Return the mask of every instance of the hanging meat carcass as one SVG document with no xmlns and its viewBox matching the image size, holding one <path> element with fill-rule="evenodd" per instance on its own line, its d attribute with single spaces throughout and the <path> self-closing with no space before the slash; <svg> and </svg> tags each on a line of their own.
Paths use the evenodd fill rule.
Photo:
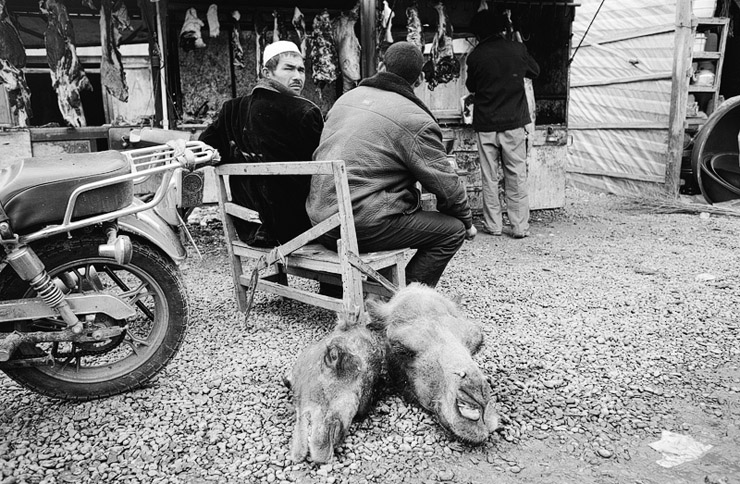
<svg viewBox="0 0 740 484">
<path fill-rule="evenodd" d="M 203 42 L 202 37 L 201 28 L 205 25 L 203 21 L 198 18 L 197 10 L 194 8 L 189 8 L 186 13 L 184 22 L 180 32 L 180 44 L 184 51 L 189 51 L 198 48 L 203 48 L 207 45 Z"/>
<path fill-rule="evenodd" d="M 28 125 L 28 120 L 31 116 L 30 92 L 22 70 L 26 63 L 26 53 L 18 32 L 6 9 L 5 0 L 0 0 L 0 84 L 7 90 L 11 112 L 16 119 L 18 126 L 24 127 Z"/>
<path fill-rule="evenodd" d="M 313 28 L 310 37 L 310 57 L 312 69 L 312 81 L 320 89 L 337 79 L 337 53 L 333 42 L 332 23 L 328 10 L 324 10 L 321 14 L 315 16 L 313 22 Z"/>
<path fill-rule="evenodd" d="M 263 44 L 264 42 L 262 35 L 255 20 L 254 26 L 255 44 L 255 64 L 257 79 L 259 79 L 261 75 L 261 71 L 262 67 L 261 63 L 262 59 Z"/>
<path fill-rule="evenodd" d="M 395 15 L 395 14 L 388 4 L 387 0 L 383 0 L 383 6 L 381 14 L 378 18 L 378 39 L 377 43 L 380 48 L 381 52 L 385 51 L 389 45 L 393 44 L 392 27 L 392 21 Z"/>
<path fill-rule="evenodd" d="M 212 38 L 217 38 L 220 34 L 220 24 L 218 18 L 218 6 L 215 4 L 211 4 L 207 11 L 207 18 L 209 29 L 209 36 Z"/>
<path fill-rule="evenodd" d="M 47 28 L 45 32 L 45 43 L 52 82 L 57 95 L 58 105 L 63 117 L 71 126 L 76 127 L 86 126 L 86 121 L 79 92 L 86 90 L 92 90 L 92 86 L 83 69 L 76 53 L 74 29 L 68 15 L 66 7 L 61 0 L 40 0 L 40 10 L 47 22 Z"/>
<path fill-rule="evenodd" d="M 459 77 L 460 73 L 460 62 L 455 57 L 453 47 L 453 28 L 446 13 L 445 8 L 442 2 L 438 2 L 434 7 L 438 13 L 438 26 L 432 44 L 430 60 L 424 65 L 423 70 L 429 90 L 433 90 L 439 84 L 445 84 Z"/>
<path fill-rule="evenodd" d="M 406 40 L 419 48 L 424 53 L 424 39 L 422 26 L 416 2 L 415 2 L 406 9 L 407 21 L 407 35 Z"/>
<path fill-rule="evenodd" d="M 244 53 L 241 43 L 241 31 L 239 23 L 241 16 L 239 10 L 234 10 L 232 13 L 233 23 L 230 36 L 230 41 L 233 54 L 232 63 L 234 67 L 245 68 Z M 259 73 L 259 66 L 258 71 Z"/>
<path fill-rule="evenodd" d="M 281 40 L 288 40 L 288 32 L 285 23 L 277 10 L 272 12 L 273 20 L 273 24 L 272 37 L 271 42 L 275 42 Z"/>
<path fill-rule="evenodd" d="M 303 14 L 298 7 L 295 7 L 293 16 L 292 20 L 292 24 L 296 32 L 299 42 L 299 47 L 302 54 L 304 58 L 306 57 L 307 47 L 306 43 L 307 39 L 306 34 L 306 29 L 305 22 Z"/>
<path fill-rule="evenodd" d="M 119 44 L 121 36 L 121 31 L 129 30 L 131 26 L 127 10 L 122 0 L 101 0 L 100 17 L 101 48 L 102 52 L 101 61 L 101 83 L 105 88 L 107 92 L 123 102 L 128 102 L 128 88 L 121 54 L 119 50 Z"/>
<path fill-rule="evenodd" d="M 354 30 L 355 24 L 359 17 L 359 1 L 351 11 L 342 12 L 338 18 L 334 20 L 333 27 L 334 40 L 336 45 L 339 63 L 343 80 L 343 92 L 346 92 L 357 86 L 361 78 L 360 62 L 361 50 L 360 44 Z"/>
</svg>

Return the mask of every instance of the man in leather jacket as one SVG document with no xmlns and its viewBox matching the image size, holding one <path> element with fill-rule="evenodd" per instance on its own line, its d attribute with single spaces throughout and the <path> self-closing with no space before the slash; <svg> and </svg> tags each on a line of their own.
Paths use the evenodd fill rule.
<svg viewBox="0 0 740 484">
<path fill-rule="evenodd" d="M 421 282 L 432 287 L 436 285 L 446 266 L 466 239 L 472 239 L 476 233 L 465 189 L 454 170 L 447 161 L 440 128 L 431 112 L 414 93 L 413 88 L 421 82 L 423 56 L 417 47 L 407 42 L 399 42 L 390 46 L 384 56 L 385 70 L 361 82 L 359 86 L 340 97 L 329 111 L 319 145 L 313 156 L 317 160 L 345 160 L 359 248 L 363 252 L 411 247 L 418 250 L 406 267 L 407 282 Z M 337 197 L 332 176 L 313 176 L 306 208 L 312 223 L 317 224 L 337 212 Z M 417 181 L 429 192 L 436 195 L 438 212 L 421 210 L 420 194 L 415 185 Z M 320 239 L 325 246 L 335 249 L 339 233 L 336 229 Z"/>
<path fill-rule="evenodd" d="M 265 48 L 262 78 L 247 96 L 239 97 L 225 102 L 217 118 L 202 134 L 199 139 L 219 150 L 222 156 L 222 163 L 241 163 L 299 161 L 310 160 L 319 140 L 323 125 L 321 110 L 312 102 L 300 96 L 305 82 L 305 70 L 304 61 L 297 46 L 291 42 L 278 40 Z M 275 246 L 286 242 L 311 227 L 305 208 L 305 201 L 309 190 L 310 176 L 287 175 L 279 176 L 230 176 L 230 186 L 234 202 L 258 212 L 262 225 L 235 219 L 236 230 L 241 240 L 253 246 Z"/>
</svg>

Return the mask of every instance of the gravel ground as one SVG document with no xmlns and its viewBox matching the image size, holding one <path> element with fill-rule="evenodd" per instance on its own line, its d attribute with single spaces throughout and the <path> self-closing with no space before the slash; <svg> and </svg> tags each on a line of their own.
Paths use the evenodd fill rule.
<svg viewBox="0 0 740 484">
<path fill-rule="evenodd" d="M 290 397 L 280 380 L 302 348 L 332 330 L 333 314 L 291 301 L 258 294 L 248 328 L 236 310 L 219 222 L 192 225 L 204 260 L 192 255 L 183 268 L 191 296 L 192 326 L 180 354 L 155 382 L 138 392 L 76 405 L 33 395 L 0 374 L 0 483 L 130 482 L 227 483 L 271 482 L 340 483 L 394 482 L 519 483 L 740 483 L 740 256 L 740 218 L 678 214 L 658 215 L 626 211 L 625 199 L 568 191 L 568 204 L 563 210 L 534 212 L 531 237 L 523 240 L 483 235 L 466 244 L 447 269 L 438 290 L 460 298 L 467 313 L 481 322 L 486 334 L 485 347 L 475 358 L 489 377 L 507 426 L 482 446 L 469 447 L 450 440 L 426 412 L 390 393 L 383 396 L 367 420 L 356 423 L 333 463 L 319 467 L 309 463 L 292 464 L 286 460 L 294 417 Z M 655 463 L 662 456 L 647 445 L 658 440 L 663 429 L 686 435 L 714 447 L 700 458 L 667 470 Z"/>
</svg>

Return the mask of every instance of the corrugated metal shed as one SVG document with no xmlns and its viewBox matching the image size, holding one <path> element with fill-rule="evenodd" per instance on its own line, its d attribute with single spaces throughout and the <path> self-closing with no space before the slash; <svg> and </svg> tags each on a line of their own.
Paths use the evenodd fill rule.
<svg viewBox="0 0 740 484">
<path fill-rule="evenodd" d="M 579 188 L 625 195 L 646 195 L 665 191 L 671 126 L 671 102 L 674 91 L 673 75 L 675 63 L 676 17 L 676 0 L 629 0 L 615 1 L 583 0 L 573 24 L 573 48 L 578 46 L 597 11 L 601 7 L 571 65 L 571 84 L 568 123 L 572 139 L 567 166 L 570 183 Z"/>
</svg>

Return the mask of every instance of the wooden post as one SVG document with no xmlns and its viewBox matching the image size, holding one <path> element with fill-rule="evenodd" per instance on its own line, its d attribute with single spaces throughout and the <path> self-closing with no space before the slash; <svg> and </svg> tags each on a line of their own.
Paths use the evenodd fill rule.
<svg viewBox="0 0 740 484">
<path fill-rule="evenodd" d="M 674 198 L 678 196 L 680 185 L 680 175 L 683 150 L 684 131 L 689 82 L 691 59 L 691 50 L 693 39 L 692 12 L 691 2 L 679 0 L 676 3 L 676 31 L 674 43 L 674 63 L 672 77 L 672 87 L 669 117 L 669 136 L 666 156 L 665 191 L 667 195 Z"/>
<path fill-rule="evenodd" d="M 148 33 L 150 63 L 154 95 L 155 115 L 155 125 L 160 126 L 163 118 L 162 99 L 161 84 L 160 80 L 162 61 L 158 46 L 157 21 L 155 10 L 157 4 L 153 4 L 147 0 L 138 0 L 138 4 L 142 18 L 147 27 Z"/>
<path fill-rule="evenodd" d="M 377 39 L 376 29 L 377 17 L 377 0 L 365 0 L 361 2 L 360 20 L 361 30 L 360 40 L 362 45 L 361 72 L 361 77 L 364 78 L 370 77 L 376 73 L 376 69 L 377 63 L 376 59 Z"/>
<path fill-rule="evenodd" d="M 356 237 L 350 193 L 344 161 L 333 161 L 332 165 L 340 219 L 340 233 L 341 237 L 337 244 L 342 274 L 343 288 L 343 303 L 345 316 L 351 322 L 356 321 L 364 309 L 362 281 L 360 271 L 350 264 L 347 252 L 359 254 L 358 243 Z"/>
</svg>

